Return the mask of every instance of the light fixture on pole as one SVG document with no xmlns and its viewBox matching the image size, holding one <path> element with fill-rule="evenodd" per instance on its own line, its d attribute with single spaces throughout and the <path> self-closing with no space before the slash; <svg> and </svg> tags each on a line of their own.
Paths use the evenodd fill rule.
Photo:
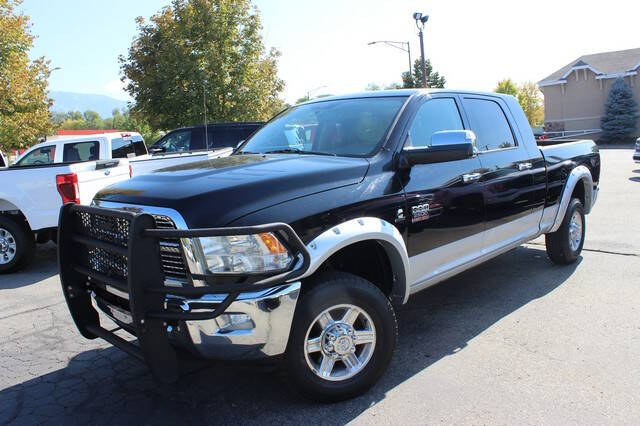
<svg viewBox="0 0 640 426">
<path fill-rule="evenodd" d="M 408 73 L 409 79 L 411 79 L 412 73 L 412 68 L 410 48 L 410 44 L 409 42 L 382 40 L 380 41 L 373 41 L 368 43 L 368 45 L 373 45 L 379 43 L 383 43 L 395 48 L 399 49 L 408 53 L 408 57 L 409 63 Z M 406 45 L 406 48 L 403 46 Z"/>
<path fill-rule="evenodd" d="M 426 70 L 424 49 L 423 34 L 423 30 L 425 25 L 429 18 L 429 15 L 424 15 L 419 12 L 412 14 L 419 32 L 419 34 L 421 53 L 421 61 L 422 79 L 422 83 L 423 87 L 427 88 L 426 79 Z"/>
</svg>

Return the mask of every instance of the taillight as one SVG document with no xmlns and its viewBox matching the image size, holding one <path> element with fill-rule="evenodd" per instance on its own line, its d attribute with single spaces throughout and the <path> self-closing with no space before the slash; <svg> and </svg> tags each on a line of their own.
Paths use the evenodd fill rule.
<svg viewBox="0 0 640 426">
<path fill-rule="evenodd" d="M 131 179 L 133 176 L 133 171 L 132 166 L 133 165 L 129 164 L 129 174 Z"/>
<path fill-rule="evenodd" d="M 62 198 L 63 204 L 69 203 L 73 203 L 80 204 L 80 197 L 78 181 L 78 176 L 74 172 L 69 174 L 61 174 L 56 176 L 56 183 L 57 189 Z"/>
</svg>

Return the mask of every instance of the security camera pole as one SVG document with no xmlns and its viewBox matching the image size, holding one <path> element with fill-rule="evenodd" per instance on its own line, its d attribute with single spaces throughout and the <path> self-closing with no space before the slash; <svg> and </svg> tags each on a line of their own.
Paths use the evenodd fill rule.
<svg viewBox="0 0 640 426">
<path fill-rule="evenodd" d="M 420 44 L 421 52 L 421 59 L 422 81 L 422 87 L 427 88 L 426 75 L 426 69 L 424 49 L 423 34 L 423 30 L 425 25 L 429 18 L 429 15 L 424 15 L 419 12 L 413 14 L 414 21 L 416 21 L 416 25 L 419 31 Z"/>
</svg>

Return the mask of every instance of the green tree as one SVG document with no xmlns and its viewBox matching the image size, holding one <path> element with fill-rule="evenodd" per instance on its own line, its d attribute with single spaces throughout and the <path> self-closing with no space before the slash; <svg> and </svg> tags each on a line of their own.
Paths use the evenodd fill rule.
<svg viewBox="0 0 640 426">
<path fill-rule="evenodd" d="M 48 79 L 50 73 L 49 62 L 42 57 L 32 61 L 28 58 L 28 53 L 33 45 L 34 38 L 29 29 L 29 18 L 16 12 L 16 7 L 21 4 L 21 0 L 0 0 L 0 149 L 8 150 L 29 146 L 37 142 L 38 137 L 45 136 L 52 128 L 51 117 L 49 111 L 52 101 L 47 97 Z"/>
<path fill-rule="evenodd" d="M 499 93 L 511 95 L 517 98 L 518 92 L 518 87 L 509 77 L 498 82 L 494 92 Z"/>
<path fill-rule="evenodd" d="M 403 88 L 422 88 L 422 74 L 421 59 L 419 58 L 415 60 L 413 68 L 413 73 L 410 77 L 407 71 L 402 74 Z M 425 62 L 427 88 L 444 88 L 446 83 L 445 77 L 434 71 L 430 61 L 428 58 Z"/>
<path fill-rule="evenodd" d="M 379 84 L 375 83 L 370 83 L 365 87 L 365 91 L 378 91 L 382 90 L 382 88 Z"/>
<path fill-rule="evenodd" d="M 607 142 L 625 142 L 635 135 L 638 119 L 638 106 L 633 97 L 632 91 L 622 78 L 618 78 L 613 84 L 611 88 L 607 99 L 605 103 L 605 110 L 604 115 L 601 120 L 601 126 L 603 132 L 602 139 Z"/>
<path fill-rule="evenodd" d="M 152 16 L 149 22 L 137 17 L 138 32 L 126 56 L 119 57 L 125 90 L 136 100 L 132 111 L 144 119 L 154 128 L 168 129 L 204 122 L 206 109 L 208 121 L 265 120 L 281 110 L 284 104 L 278 97 L 284 88 L 284 83 L 277 75 L 277 62 L 280 54 L 275 48 L 267 52 L 262 42 L 260 16 L 250 0 L 173 0 L 171 4 Z"/>
<path fill-rule="evenodd" d="M 541 93 L 536 84 L 532 82 L 524 82 L 519 87 L 516 97 L 526 116 L 531 126 L 534 127 L 541 126 L 544 121 L 544 105 Z"/>
<path fill-rule="evenodd" d="M 125 110 L 113 109 L 111 117 L 103 119 L 94 111 L 87 111 L 83 114 L 79 112 L 54 113 L 54 121 L 57 128 L 64 130 L 71 130 L 94 129 L 101 130 L 110 129 L 139 132 L 142 136 L 147 144 L 151 144 L 166 132 L 154 129 L 143 119 L 138 117 L 126 108 Z"/>
<path fill-rule="evenodd" d="M 387 90 L 400 89 L 404 86 L 400 83 L 394 82 L 383 87 L 376 83 L 370 83 L 365 87 L 365 91 L 372 91 Z"/>
</svg>

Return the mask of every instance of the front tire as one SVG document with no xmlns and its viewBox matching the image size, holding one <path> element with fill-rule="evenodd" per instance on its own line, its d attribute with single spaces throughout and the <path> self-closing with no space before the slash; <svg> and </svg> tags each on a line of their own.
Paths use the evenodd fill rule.
<svg viewBox="0 0 640 426">
<path fill-rule="evenodd" d="M 570 202 L 561 226 L 556 232 L 550 233 L 545 235 L 546 250 L 550 259 L 555 263 L 564 265 L 574 263 L 579 256 L 583 248 L 586 229 L 585 222 L 584 208 L 580 200 L 574 197 Z"/>
<path fill-rule="evenodd" d="M 19 222 L 5 215 L 0 215 L 0 274 L 11 273 L 22 269 L 28 265 L 33 259 L 36 248 L 34 235 L 25 224 Z"/>
<path fill-rule="evenodd" d="M 335 402 L 355 397 L 365 392 L 378 381 L 387 368 L 395 348 L 397 336 L 397 324 L 394 311 L 388 299 L 376 286 L 360 277 L 348 273 L 330 272 L 319 277 L 311 290 L 302 295 L 297 307 L 284 360 L 285 371 L 290 382 L 306 397 L 323 402 Z"/>
</svg>

